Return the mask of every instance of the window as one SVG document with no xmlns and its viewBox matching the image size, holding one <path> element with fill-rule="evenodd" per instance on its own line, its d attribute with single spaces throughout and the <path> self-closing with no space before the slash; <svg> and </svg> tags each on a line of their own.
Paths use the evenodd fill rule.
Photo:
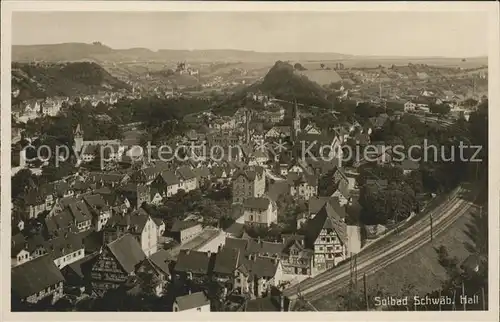
<svg viewBox="0 0 500 322">
<path fill-rule="evenodd" d="M 196 310 L 201 312 L 201 308 L 196 308 L 198 309 Z"/>
</svg>

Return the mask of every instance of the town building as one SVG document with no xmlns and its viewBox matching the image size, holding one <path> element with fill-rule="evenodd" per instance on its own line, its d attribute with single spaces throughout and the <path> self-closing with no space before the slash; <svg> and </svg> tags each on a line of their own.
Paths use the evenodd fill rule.
<svg viewBox="0 0 500 322">
<path fill-rule="evenodd" d="M 243 205 L 244 221 L 246 225 L 254 225 L 258 226 L 269 227 L 273 223 L 277 223 L 277 207 L 276 202 L 271 199 L 267 197 L 251 197 L 245 199 Z"/>
<path fill-rule="evenodd" d="M 210 301 L 204 292 L 195 292 L 197 293 L 192 293 L 182 296 L 176 297 L 173 306 L 173 312 L 183 312 L 187 313 L 202 312 L 210 312 Z"/>
<path fill-rule="evenodd" d="M 253 166 L 236 172 L 233 178 L 233 203 L 243 203 L 245 199 L 253 197 L 255 198 L 263 196 L 265 191 L 266 185 L 264 170 L 262 167 L 257 166 Z"/>
<path fill-rule="evenodd" d="M 119 214 L 112 216 L 106 225 L 103 230 L 105 243 L 110 243 L 115 240 L 126 234 L 129 234 L 134 237 L 139 244 L 143 252 L 148 256 L 157 252 L 158 242 L 158 230 L 159 228 L 149 214 L 141 208 L 131 213 Z"/>
<path fill-rule="evenodd" d="M 50 255 L 46 255 L 12 268 L 11 277 L 11 288 L 13 300 L 21 302 L 34 304 L 46 298 L 50 298 L 50 302 L 54 303 L 63 296 L 63 292 L 64 278 L 60 271 L 56 266 Z"/>
<path fill-rule="evenodd" d="M 93 265 L 91 271 L 92 287 L 95 293 L 102 297 L 107 290 L 117 288 L 126 283 L 130 277 L 135 276 L 138 267 L 146 257 L 138 241 L 131 234 L 124 234 L 117 239 L 107 244 Z"/>
<path fill-rule="evenodd" d="M 332 206 L 327 203 L 318 213 L 314 218 L 310 219 L 306 224 L 304 229 L 306 238 L 305 241 L 307 248 L 314 250 L 314 268 L 317 273 L 333 267 L 347 258 L 347 228 L 345 223 L 335 211 Z"/>
<path fill-rule="evenodd" d="M 180 243 L 185 243 L 191 240 L 197 236 L 202 232 L 202 226 L 200 222 L 188 220 L 182 221 L 178 220 L 174 222 L 174 223 L 170 231 L 171 236 L 175 239 Z"/>
</svg>

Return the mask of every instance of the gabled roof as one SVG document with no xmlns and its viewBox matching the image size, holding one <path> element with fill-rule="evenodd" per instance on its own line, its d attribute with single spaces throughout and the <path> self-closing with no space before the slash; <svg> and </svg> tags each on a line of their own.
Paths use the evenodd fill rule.
<svg viewBox="0 0 500 322">
<path fill-rule="evenodd" d="M 242 265 L 239 266 L 244 266 L 248 273 L 250 279 L 257 278 L 271 278 L 275 276 L 278 266 L 278 262 L 276 259 L 265 257 L 256 256 L 251 259 L 242 258 Z"/>
<path fill-rule="evenodd" d="M 149 259 L 154 265 L 164 273 L 168 275 L 170 275 L 170 270 L 169 265 L 173 260 L 173 259 L 170 254 L 167 250 L 162 249 L 155 253 L 150 256 Z"/>
<path fill-rule="evenodd" d="M 180 183 L 180 181 L 179 179 L 174 172 L 170 170 L 165 170 L 167 171 L 162 171 L 160 174 L 160 176 L 164 183 L 168 185 L 175 185 Z"/>
<path fill-rule="evenodd" d="M 224 247 L 219 251 L 217 252 L 215 262 L 214 269 L 214 273 L 225 274 L 232 274 L 237 268 L 239 264 L 240 256 L 240 250 L 231 248 Z"/>
<path fill-rule="evenodd" d="M 345 245 L 347 241 L 347 229 L 345 224 L 340 217 L 332 207 L 327 203 L 318 213 L 316 216 L 308 221 L 305 227 L 306 240 L 306 244 L 308 248 L 313 249 L 315 241 L 319 235 L 322 229 L 330 229 L 334 230 L 337 234 L 341 242 Z"/>
<path fill-rule="evenodd" d="M 44 247 L 52 256 L 55 259 L 59 258 L 63 256 L 79 250 L 84 249 L 84 245 L 82 235 L 73 233 L 66 233 L 66 234 L 55 237 L 48 240 L 44 243 Z M 35 245 L 31 246 L 35 248 Z"/>
<path fill-rule="evenodd" d="M 150 217 L 145 211 L 141 210 L 142 208 L 132 213 L 128 213 L 123 215 L 115 215 L 111 217 L 108 221 L 106 225 L 106 229 L 116 229 L 115 226 L 128 227 L 128 231 L 131 233 L 141 233 L 144 229 L 147 222 Z"/>
<path fill-rule="evenodd" d="M 202 225 L 199 222 L 190 220 L 180 221 L 182 220 L 176 220 L 173 225 L 171 229 L 171 232 L 179 232 L 183 230 L 191 228 L 198 225 Z"/>
<path fill-rule="evenodd" d="M 236 171 L 234 175 L 234 179 L 238 178 L 240 176 L 244 176 L 247 180 L 252 181 L 254 181 L 259 175 L 259 177 L 263 175 L 264 171 L 263 167 L 258 166 L 254 166 L 256 167 L 250 167 L 240 170 Z"/>
<path fill-rule="evenodd" d="M 136 266 L 142 262 L 146 257 L 141 247 L 137 241 L 131 234 L 126 234 L 112 242 L 106 246 L 113 255 L 120 265 L 127 273 L 131 273 L 135 271 Z"/>
<path fill-rule="evenodd" d="M 181 250 L 178 256 L 176 264 L 174 270 L 177 272 L 181 272 L 197 274 L 208 275 L 213 265 L 213 260 L 211 254 L 203 252 L 188 250 Z"/>
<path fill-rule="evenodd" d="M 179 167 L 176 172 L 183 180 L 189 180 L 197 177 L 195 175 L 192 170 L 192 169 L 187 166 L 181 166 L 183 167 Z"/>
<path fill-rule="evenodd" d="M 198 293 L 194 293 L 182 296 L 176 297 L 175 302 L 177 305 L 179 309 L 179 311 L 182 311 L 200 307 L 208 305 L 210 305 L 210 301 L 206 295 L 202 292 L 196 292 Z"/>
<path fill-rule="evenodd" d="M 239 252 L 245 252 L 248 246 L 249 241 L 248 239 L 236 238 L 226 237 L 224 247 L 226 248 L 237 249 L 241 251 Z"/>
<path fill-rule="evenodd" d="M 21 265 L 12 268 L 11 273 L 11 288 L 13 295 L 17 296 L 20 298 L 25 298 L 35 294 L 49 287 L 64 281 L 64 278 L 60 271 L 54 263 L 52 257 L 48 255 L 44 255 L 27 262 Z"/>
<path fill-rule="evenodd" d="M 247 209 L 266 210 L 267 210 L 271 202 L 272 201 L 268 198 L 264 197 L 249 197 L 251 198 L 246 198 L 244 201 L 243 207 Z"/>
</svg>

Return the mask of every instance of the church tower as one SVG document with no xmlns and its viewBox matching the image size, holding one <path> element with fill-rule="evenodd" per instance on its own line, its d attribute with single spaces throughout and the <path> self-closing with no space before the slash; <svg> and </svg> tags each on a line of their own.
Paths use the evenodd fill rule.
<svg viewBox="0 0 500 322">
<path fill-rule="evenodd" d="M 294 106 L 293 115 L 292 134 L 295 139 L 301 130 L 301 126 L 300 113 L 299 113 L 297 101 L 295 99 Z"/>
<path fill-rule="evenodd" d="M 74 132 L 74 150 L 80 152 L 83 146 L 83 142 L 84 138 L 83 139 L 84 134 L 82 129 L 81 128 L 80 124 L 78 124 Z"/>
</svg>

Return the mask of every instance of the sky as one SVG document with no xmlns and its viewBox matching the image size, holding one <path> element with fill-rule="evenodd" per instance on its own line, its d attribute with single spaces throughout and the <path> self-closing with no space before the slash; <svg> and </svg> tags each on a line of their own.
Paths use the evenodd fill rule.
<svg viewBox="0 0 500 322">
<path fill-rule="evenodd" d="M 12 20 L 12 44 L 17 45 L 80 42 L 90 43 L 96 41 L 117 49 L 141 47 L 152 49 L 236 49 L 263 52 L 331 52 L 356 55 L 399 56 L 428 56 L 465 57 L 488 56 L 488 15 L 484 12 L 359 12 L 71 12 L 14 12 Z"/>
</svg>

